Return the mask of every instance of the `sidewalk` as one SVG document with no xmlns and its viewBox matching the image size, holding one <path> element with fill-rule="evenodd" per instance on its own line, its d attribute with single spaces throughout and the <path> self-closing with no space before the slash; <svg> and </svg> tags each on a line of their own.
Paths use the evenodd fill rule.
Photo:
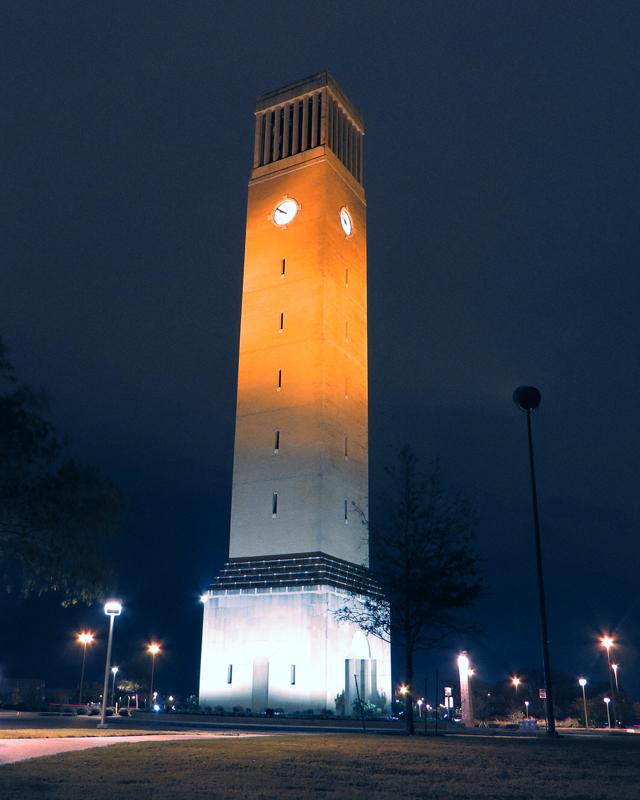
<svg viewBox="0 0 640 800">
<path fill-rule="evenodd" d="M 162 741 L 209 738 L 230 738 L 230 734 L 222 732 L 204 732 L 193 734 L 186 733 L 128 736 L 110 736 L 67 738 L 0 739 L 0 765 L 12 763 L 28 759 L 68 752 L 125 743 L 133 743 L 153 741 Z M 265 735 L 258 733 L 244 733 L 231 734 L 231 738 Z"/>
</svg>

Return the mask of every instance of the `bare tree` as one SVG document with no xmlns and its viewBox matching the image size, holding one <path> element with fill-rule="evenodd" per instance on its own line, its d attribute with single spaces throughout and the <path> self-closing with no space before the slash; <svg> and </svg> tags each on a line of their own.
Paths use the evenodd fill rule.
<svg viewBox="0 0 640 800">
<path fill-rule="evenodd" d="M 388 489 L 374 505 L 374 524 L 362 516 L 368 532 L 372 574 L 381 587 L 383 598 L 365 596 L 365 601 L 346 605 L 337 613 L 339 619 L 357 624 L 363 631 L 401 647 L 405 653 L 405 679 L 407 687 L 405 716 L 407 734 L 414 734 L 412 706 L 413 657 L 415 652 L 446 644 L 454 634 L 473 631 L 475 627 L 468 612 L 483 589 L 482 580 L 478 573 L 479 557 L 473 549 L 476 521 L 467 501 L 443 486 L 438 463 L 426 474 L 421 473 L 416 456 L 406 444 L 398 452 L 397 464 L 387 469 Z"/>
</svg>

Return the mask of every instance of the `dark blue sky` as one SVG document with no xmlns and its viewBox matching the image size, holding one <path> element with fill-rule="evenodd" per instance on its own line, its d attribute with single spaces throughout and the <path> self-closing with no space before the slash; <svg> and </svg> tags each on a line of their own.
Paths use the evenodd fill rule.
<svg viewBox="0 0 640 800">
<path fill-rule="evenodd" d="M 483 519 L 478 540 L 492 593 L 477 610 L 487 636 L 480 642 L 463 642 L 481 677 L 492 680 L 541 665 L 541 656 L 524 416 L 511 402 L 512 391 L 525 382 L 541 389 L 542 407 L 533 419 L 552 664 L 571 675 L 606 680 L 606 666 L 594 643 L 601 632 L 616 632 L 621 681 L 639 693 L 640 613 L 637 546 L 640 517 L 638 412 L 639 187 L 639 9 L 627 2 L 493 0 L 489 2 L 291 3 L 130 0 L 105 4 L 5 0 L 0 47 L 2 79 L 0 215 L 0 331 L 23 380 L 47 387 L 58 426 L 74 436 L 73 453 L 116 479 L 131 500 L 126 536 L 113 548 L 125 610 L 117 623 L 113 658 L 135 671 L 136 655 L 153 636 L 166 647 L 156 664 L 158 689 L 180 693 L 197 690 L 201 612 L 198 600 L 226 557 L 246 195 L 252 160 L 254 97 L 328 68 L 365 118 L 365 188 L 368 202 L 371 492 L 376 493 L 392 446 L 409 441 L 425 462 L 439 455 L 448 479 L 471 495 Z M 60 610 L 52 597 L 23 601 L 0 599 L 0 672 L 13 677 L 43 677 L 50 684 L 77 683 L 81 656 L 72 636 L 81 626 L 107 630 L 101 608 Z M 104 658 L 95 647 L 87 668 L 99 680 Z M 453 656 L 441 653 L 425 663 L 445 671 Z"/>
</svg>

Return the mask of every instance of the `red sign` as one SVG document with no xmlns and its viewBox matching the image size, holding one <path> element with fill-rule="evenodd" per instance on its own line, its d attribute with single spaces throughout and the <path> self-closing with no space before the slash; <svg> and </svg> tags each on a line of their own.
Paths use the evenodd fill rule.
<svg viewBox="0 0 640 800">
<path fill-rule="evenodd" d="M 543 688 L 539 689 L 539 698 L 542 699 L 546 699 L 546 688 Z"/>
</svg>

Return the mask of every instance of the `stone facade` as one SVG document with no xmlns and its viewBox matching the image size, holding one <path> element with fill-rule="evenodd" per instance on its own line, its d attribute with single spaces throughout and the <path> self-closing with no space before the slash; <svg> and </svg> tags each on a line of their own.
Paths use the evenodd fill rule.
<svg viewBox="0 0 640 800">
<path fill-rule="evenodd" d="M 361 520 L 366 515 L 368 487 L 367 310 L 366 281 L 366 208 L 362 183 L 362 138 L 364 130 L 360 116 L 327 72 L 257 99 L 254 169 L 249 186 L 239 363 L 229 561 L 208 594 L 205 603 L 200 704 L 229 707 L 334 710 L 336 697 L 352 697 L 351 669 L 361 676 L 371 697 L 390 696 L 389 645 L 370 640 L 351 626 L 337 623 L 332 612 L 347 602 L 349 591 L 376 592 L 367 574 L 368 548 Z"/>
</svg>

